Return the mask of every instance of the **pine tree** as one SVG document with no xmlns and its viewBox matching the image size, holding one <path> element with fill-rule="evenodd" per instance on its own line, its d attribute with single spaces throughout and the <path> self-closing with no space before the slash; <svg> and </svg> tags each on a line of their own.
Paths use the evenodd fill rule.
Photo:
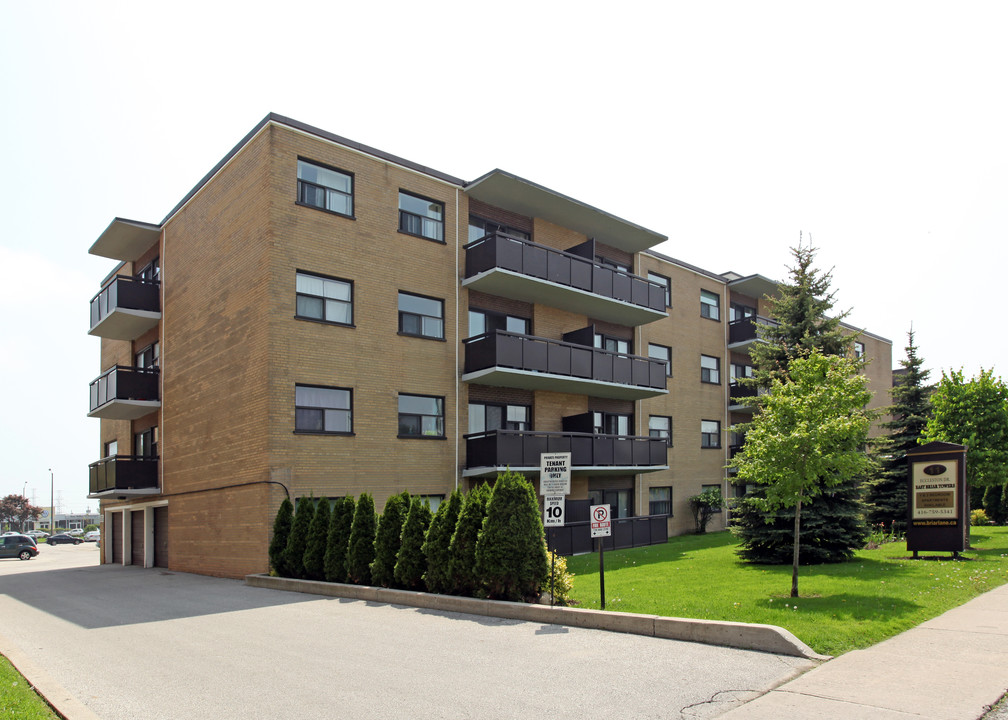
<svg viewBox="0 0 1008 720">
<path fill-rule="evenodd" d="M 373 497 L 366 492 L 361 494 L 355 509 L 349 538 L 346 565 L 347 581 L 354 584 L 367 585 L 371 584 L 371 574 L 370 567 L 374 557 L 375 550 L 374 545 L 377 522 Z"/>
<path fill-rule="evenodd" d="M 298 500 L 291 531 L 284 554 L 284 562 L 289 573 L 289 577 L 298 578 L 305 578 L 305 571 L 303 560 L 308 538 L 308 531 L 314 516 L 314 499 L 310 497 L 303 497 Z"/>
<path fill-rule="evenodd" d="M 284 552 L 286 548 L 293 521 L 293 506 L 289 499 L 285 498 L 282 502 L 276 516 L 273 527 L 273 532 L 268 551 L 270 566 L 277 574 L 283 577 L 289 576 L 289 572 L 284 561 Z"/>
<path fill-rule="evenodd" d="M 310 525 L 303 560 L 303 564 L 305 571 L 305 578 L 313 580 L 324 580 L 324 559 L 329 532 L 331 516 L 328 499 L 323 497 L 318 501 L 312 521 Z"/>
<path fill-rule="evenodd" d="M 795 265 L 789 268 L 789 281 L 779 286 L 777 297 L 769 298 L 769 315 L 776 325 L 759 325 L 758 331 L 761 341 L 751 345 L 750 353 L 754 368 L 753 379 L 745 382 L 768 389 L 774 379 L 787 382 L 789 364 L 794 358 L 807 356 L 814 348 L 824 355 L 852 356 L 854 336 L 845 332 L 840 324 L 849 311 L 834 313 L 835 292 L 831 291 L 832 274 L 813 267 L 816 250 L 811 244 L 791 249 Z M 849 479 L 827 490 L 802 508 L 802 564 L 843 561 L 852 557 L 854 550 L 863 546 L 867 536 L 861 487 L 864 477 Z M 738 554 L 746 561 L 763 563 L 788 563 L 793 557 L 793 516 L 786 513 L 767 511 L 763 503 L 764 491 L 758 487 L 754 492 L 736 501 L 732 516 L 733 530 L 742 541 Z M 760 397 L 754 398 L 755 412 L 759 412 Z M 744 432 L 745 426 L 736 428 Z"/>
<path fill-rule="evenodd" d="M 356 504 L 351 496 L 335 500 L 324 559 L 324 573 L 326 581 L 342 583 L 347 581 L 347 556 L 352 523 Z"/>
<path fill-rule="evenodd" d="M 908 333 L 905 359 L 899 362 L 906 372 L 895 376 L 895 384 L 891 392 L 893 404 L 888 410 L 893 419 L 882 424 L 890 431 L 888 437 L 878 439 L 875 452 L 881 468 L 867 484 L 868 521 L 874 525 L 882 524 L 897 532 L 905 531 L 907 515 L 907 467 L 906 452 L 918 446 L 931 413 L 930 400 L 931 389 L 925 383 L 931 371 L 923 369 L 923 359 L 918 356 L 912 327 Z"/>
<path fill-rule="evenodd" d="M 424 589 L 423 576 L 426 570 L 426 558 L 423 552 L 423 544 L 432 519 L 429 503 L 425 501 L 421 502 L 420 497 L 413 497 L 410 502 L 410 507 L 402 527 L 400 548 L 394 571 L 395 582 L 401 587 L 412 590 Z"/>
<path fill-rule="evenodd" d="M 456 527 L 451 539 L 449 549 L 449 576 L 452 580 L 451 593 L 459 595 L 476 596 L 482 592 L 482 584 L 476 572 L 476 550 L 477 542 L 486 514 L 486 507 L 491 491 L 490 484 L 480 484 L 468 493 L 463 502 Z"/>
<path fill-rule="evenodd" d="M 394 571 L 400 547 L 402 526 L 409 508 L 410 496 L 405 492 L 389 497 L 378 522 L 375 540 L 375 556 L 371 566 L 371 584 L 390 588 L 395 584 Z"/>
<path fill-rule="evenodd" d="M 462 495 L 458 490 L 454 490 L 446 501 L 440 505 L 432 520 L 423 548 L 427 563 L 424 579 L 427 590 L 433 593 L 447 593 L 452 590 L 453 582 L 449 567 L 449 548 L 462 505 Z"/>
<path fill-rule="evenodd" d="M 549 572 L 542 520 L 534 488 L 521 474 L 509 471 L 498 476 L 487 504 L 486 519 L 476 545 L 476 572 L 484 584 L 489 598 L 516 601 L 532 601 L 538 597 Z"/>
</svg>

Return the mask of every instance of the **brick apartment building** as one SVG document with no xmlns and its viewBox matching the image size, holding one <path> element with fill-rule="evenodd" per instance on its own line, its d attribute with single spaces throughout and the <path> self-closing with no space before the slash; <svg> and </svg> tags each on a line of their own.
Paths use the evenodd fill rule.
<svg viewBox="0 0 1008 720">
<path fill-rule="evenodd" d="M 763 276 L 711 273 L 650 250 L 668 238 L 498 169 L 470 183 L 272 113 L 256 126 L 158 225 L 115 218 L 89 251 L 119 262 L 91 302 L 91 334 L 101 338 L 101 374 L 91 385 L 89 416 L 101 418 L 101 459 L 90 466 L 90 497 L 101 500 L 104 561 L 232 577 L 266 570 L 271 522 L 283 497 L 374 495 L 377 506 L 404 489 L 437 502 L 457 487 L 465 489 L 509 467 L 537 478 L 540 452 L 572 451 L 573 476 L 566 517 L 573 524 L 592 502 L 609 502 L 616 518 L 635 517 L 669 535 L 693 529 L 688 499 L 711 485 L 736 495 L 724 466 L 739 441 L 728 429 L 745 415 L 732 379 L 747 373 L 747 350 L 775 284 Z M 878 406 L 887 404 L 891 377 L 891 342 L 862 331 L 858 339 Z"/>
</svg>

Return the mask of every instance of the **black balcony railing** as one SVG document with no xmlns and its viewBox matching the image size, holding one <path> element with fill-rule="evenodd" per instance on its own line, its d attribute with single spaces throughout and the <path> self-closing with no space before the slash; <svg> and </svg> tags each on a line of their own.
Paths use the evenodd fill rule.
<svg viewBox="0 0 1008 720">
<path fill-rule="evenodd" d="M 776 326 L 778 323 L 768 318 L 760 316 L 749 316 L 734 320 L 729 323 L 729 344 L 752 341 L 758 339 L 757 326 L 761 325 L 770 326 Z"/>
<path fill-rule="evenodd" d="M 119 400 L 131 400 L 154 401 L 159 400 L 159 368 L 143 368 L 115 365 L 90 383 L 90 395 L 89 412 L 93 412 L 107 403 Z"/>
<path fill-rule="evenodd" d="M 496 331 L 465 339 L 465 372 L 470 373 L 493 367 L 501 367 L 601 382 L 614 383 L 662 390 L 666 390 L 666 365 L 664 361 L 633 355 L 609 351 L 578 344 L 504 331 Z"/>
<path fill-rule="evenodd" d="M 600 539 L 605 549 L 610 550 L 646 546 L 668 542 L 668 515 L 651 515 L 612 519 L 612 535 Z M 545 528 L 548 545 L 560 555 L 569 555 L 594 551 L 599 541 L 590 537 L 590 520 L 575 522 L 568 522 L 563 526 Z M 567 513 L 571 511 L 571 506 L 579 501 L 567 500 Z"/>
<path fill-rule="evenodd" d="M 572 467 L 654 467 L 667 465 L 668 444 L 665 440 L 639 436 L 627 436 L 569 432 L 550 432 L 496 430 L 466 435 L 466 468 L 495 467 L 539 467 L 541 453 L 570 452 Z"/>
<path fill-rule="evenodd" d="M 750 399 L 758 395 L 758 389 L 755 385 L 747 384 L 743 385 L 736 382 L 732 382 L 729 391 L 730 405 L 750 405 Z"/>
<path fill-rule="evenodd" d="M 120 275 L 114 278 L 99 291 L 90 301 L 90 327 L 95 328 L 104 318 L 117 309 L 128 309 L 155 312 L 160 312 L 159 281 Z"/>
<path fill-rule="evenodd" d="M 158 492 L 158 461 L 156 457 L 148 457 L 117 455 L 105 458 L 89 465 L 89 488 L 90 494 L 121 490 L 146 490 Z"/>
<path fill-rule="evenodd" d="M 628 272 L 567 252 L 548 247 L 501 233 L 492 233 L 466 245 L 466 277 L 470 278 L 480 273 L 499 268 L 603 296 L 660 312 L 666 311 L 664 286 Z"/>
</svg>

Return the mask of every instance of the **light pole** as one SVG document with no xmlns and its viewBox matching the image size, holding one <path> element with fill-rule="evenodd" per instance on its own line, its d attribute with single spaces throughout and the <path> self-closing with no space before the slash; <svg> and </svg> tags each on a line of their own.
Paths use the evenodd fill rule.
<svg viewBox="0 0 1008 720">
<path fill-rule="evenodd" d="M 53 472 L 51 468 L 49 470 L 51 478 L 51 495 L 50 518 L 50 534 L 52 534 L 54 527 L 54 496 L 53 487 L 54 489 Z"/>
</svg>

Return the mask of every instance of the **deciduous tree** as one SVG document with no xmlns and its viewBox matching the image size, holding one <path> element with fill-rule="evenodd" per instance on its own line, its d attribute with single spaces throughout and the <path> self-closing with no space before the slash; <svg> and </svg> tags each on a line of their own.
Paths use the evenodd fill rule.
<svg viewBox="0 0 1008 720">
<path fill-rule="evenodd" d="M 757 502 L 767 512 L 793 507 L 793 567 L 791 597 L 798 597 L 798 569 L 800 554 L 802 505 L 819 496 L 826 490 L 858 476 L 865 468 L 868 461 L 863 449 L 871 422 L 865 407 L 871 397 L 865 377 L 859 373 L 859 365 L 854 359 L 823 355 L 814 348 L 807 357 L 791 358 L 785 380 L 774 379 L 747 433 L 745 445 L 732 461 L 741 481 L 762 484 L 766 490 Z"/>
</svg>

